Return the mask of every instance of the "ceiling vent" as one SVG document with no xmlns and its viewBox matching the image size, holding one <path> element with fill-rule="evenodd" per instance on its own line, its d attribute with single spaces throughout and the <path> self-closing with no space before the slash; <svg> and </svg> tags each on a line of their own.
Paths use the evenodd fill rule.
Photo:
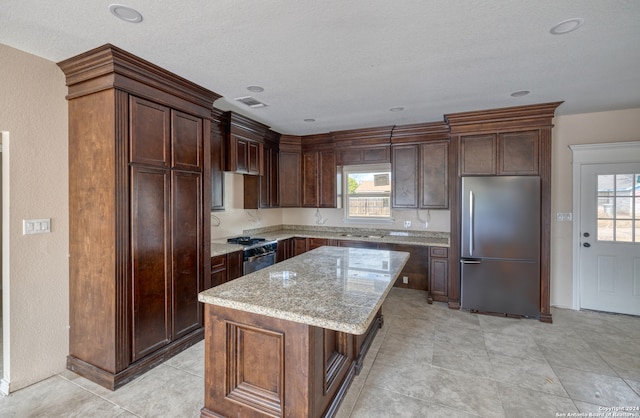
<svg viewBox="0 0 640 418">
<path fill-rule="evenodd" d="M 233 100 L 239 101 L 252 108 L 260 108 L 268 106 L 264 103 L 263 103 L 251 96 L 248 96 L 244 97 L 236 98 Z"/>
</svg>

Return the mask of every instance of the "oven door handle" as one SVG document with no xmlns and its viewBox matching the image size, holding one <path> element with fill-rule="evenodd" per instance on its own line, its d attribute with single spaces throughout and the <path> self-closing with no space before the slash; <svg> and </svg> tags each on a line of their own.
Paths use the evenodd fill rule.
<svg viewBox="0 0 640 418">
<path fill-rule="evenodd" d="M 265 253 L 250 257 L 247 257 L 245 261 L 248 262 L 252 262 L 256 260 L 265 257 L 272 256 L 276 253 L 274 252 L 267 252 L 269 253 Z"/>
</svg>

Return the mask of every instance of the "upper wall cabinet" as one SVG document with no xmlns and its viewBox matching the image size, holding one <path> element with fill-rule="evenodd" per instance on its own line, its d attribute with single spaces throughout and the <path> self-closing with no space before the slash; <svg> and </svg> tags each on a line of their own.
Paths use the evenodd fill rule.
<svg viewBox="0 0 640 418">
<path fill-rule="evenodd" d="M 314 135 L 305 137 L 302 144 L 302 156 L 301 160 L 302 166 L 302 207 L 311 207 L 336 208 L 336 161 L 331 136 L 327 135 Z"/>
<path fill-rule="evenodd" d="M 230 127 L 227 144 L 227 165 L 226 170 L 241 174 L 259 175 L 263 174 L 263 150 L 264 138 L 267 131 L 268 127 L 236 113 L 230 112 Z"/>
<path fill-rule="evenodd" d="M 445 123 L 436 123 L 409 125 L 395 128 L 391 137 L 392 187 L 392 206 L 398 208 L 447 209 L 448 205 L 448 169 L 449 149 L 448 128 Z"/>
<path fill-rule="evenodd" d="M 460 175 L 466 176 L 479 175 L 539 175 L 539 154 L 540 132 L 536 130 L 505 132 L 491 134 L 483 134 L 461 135 L 460 140 Z"/>
<path fill-rule="evenodd" d="M 273 131 L 268 130 L 265 136 L 262 165 L 263 169 L 263 174 L 258 176 L 254 175 L 244 175 L 244 209 L 272 208 L 279 207 L 279 139 L 280 135 Z"/>
<path fill-rule="evenodd" d="M 212 113 L 211 136 L 211 150 L 210 154 L 211 166 L 211 210 L 216 211 L 220 211 L 224 210 L 224 174 L 226 162 L 225 144 L 229 128 L 228 114 L 224 112 L 214 109 Z"/>
<path fill-rule="evenodd" d="M 331 134 L 335 148 L 336 162 L 337 166 L 350 165 L 389 163 L 391 154 L 390 147 L 390 140 L 393 126 L 333 132 Z"/>
<path fill-rule="evenodd" d="M 279 195 L 280 207 L 301 207 L 301 136 L 295 136 L 283 135 L 280 139 L 279 166 Z"/>
</svg>

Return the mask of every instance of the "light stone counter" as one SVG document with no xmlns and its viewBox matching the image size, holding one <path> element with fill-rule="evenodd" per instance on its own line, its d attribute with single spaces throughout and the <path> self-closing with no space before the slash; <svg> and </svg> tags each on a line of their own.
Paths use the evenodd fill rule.
<svg viewBox="0 0 640 418">
<path fill-rule="evenodd" d="M 277 264 L 199 293 L 199 301 L 206 303 L 333 330 L 357 335 L 365 333 L 409 257 L 406 252 L 327 246 L 310 251 Z"/>
</svg>

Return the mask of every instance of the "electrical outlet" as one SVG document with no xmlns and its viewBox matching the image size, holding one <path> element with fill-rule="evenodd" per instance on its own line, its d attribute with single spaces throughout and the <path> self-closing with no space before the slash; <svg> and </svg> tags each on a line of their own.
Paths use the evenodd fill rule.
<svg viewBox="0 0 640 418">
<path fill-rule="evenodd" d="M 408 276 L 403 276 L 402 280 L 403 282 L 403 284 L 408 284 L 409 280 L 408 281 Z"/>
<path fill-rule="evenodd" d="M 572 220 L 572 213 L 559 213 L 559 211 L 556 215 L 557 222 L 571 222 Z"/>
<path fill-rule="evenodd" d="M 411 227 L 411 223 L 413 222 L 405 220 L 404 223 L 404 228 L 409 228 Z"/>
</svg>

